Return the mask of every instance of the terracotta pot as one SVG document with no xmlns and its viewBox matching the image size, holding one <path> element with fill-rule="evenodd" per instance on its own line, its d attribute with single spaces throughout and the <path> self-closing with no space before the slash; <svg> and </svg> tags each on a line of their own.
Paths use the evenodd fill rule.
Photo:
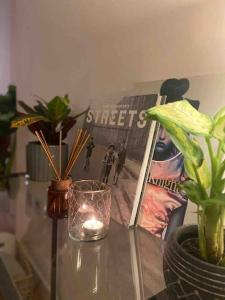
<svg viewBox="0 0 225 300">
<path fill-rule="evenodd" d="M 225 267 L 217 266 L 206 262 L 193 256 L 185 251 L 181 244 L 184 240 L 191 238 L 197 238 L 198 236 L 197 226 L 194 225 L 190 226 L 185 226 L 178 228 L 166 245 L 164 254 L 163 263 L 164 275 L 170 300 L 185 299 L 196 300 L 194 299 L 214 300 L 225 299 Z"/>
</svg>

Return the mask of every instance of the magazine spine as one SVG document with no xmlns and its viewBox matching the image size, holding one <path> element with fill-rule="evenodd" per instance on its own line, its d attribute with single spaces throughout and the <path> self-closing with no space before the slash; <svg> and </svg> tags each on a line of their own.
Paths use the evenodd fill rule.
<svg viewBox="0 0 225 300">
<path fill-rule="evenodd" d="M 135 196 L 133 208 L 128 226 L 129 227 L 136 225 L 136 221 L 138 212 L 139 211 L 140 203 L 142 197 L 141 196 L 143 192 L 144 184 L 146 176 L 146 172 L 148 168 L 148 167 L 151 163 L 151 159 L 149 159 L 150 156 L 154 149 L 155 132 L 157 128 L 157 122 L 153 120 L 149 129 L 148 139 L 144 156 L 139 177 Z M 158 96 L 156 102 L 156 106 L 162 104 L 162 102 L 164 98 L 159 95 Z"/>
</svg>

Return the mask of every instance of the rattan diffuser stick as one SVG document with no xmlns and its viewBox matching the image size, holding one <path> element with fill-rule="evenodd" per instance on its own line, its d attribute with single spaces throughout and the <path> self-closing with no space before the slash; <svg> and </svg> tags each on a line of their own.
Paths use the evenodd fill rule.
<svg viewBox="0 0 225 300">
<path fill-rule="evenodd" d="M 82 131 L 81 135 L 79 135 L 77 143 L 75 141 L 75 145 L 74 148 L 71 153 L 72 153 L 72 156 L 70 162 L 67 166 L 65 171 L 64 176 L 63 178 L 67 178 L 67 177 L 72 169 L 76 161 L 84 147 L 88 140 L 90 136 L 87 132 L 88 131 Z"/>
<path fill-rule="evenodd" d="M 42 132 L 35 131 L 35 133 L 38 139 L 41 144 L 44 151 L 52 167 L 55 174 L 57 180 L 63 180 L 68 178 L 68 176 L 72 169 L 80 154 L 88 140 L 90 136 L 90 134 L 86 131 L 88 130 L 78 129 L 78 131 L 74 139 L 72 148 L 69 160 L 65 169 L 64 175 L 63 173 L 62 175 L 61 166 L 62 165 L 61 158 L 61 149 L 59 151 L 60 155 L 59 156 L 59 170 L 57 170 L 57 168 L 51 152 L 49 147 Z M 61 139 L 61 134 L 60 132 L 60 138 L 59 145 L 61 148 L 61 143 L 62 137 Z"/>
<path fill-rule="evenodd" d="M 42 148 L 43 148 L 48 159 L 55 173 L 57 179 L 60 180 L 59 174 L 57 170 L 53 159 L 49 148 L 46 142 L 36 130 L 35 133 L 42 146 Z"/>
</svg>

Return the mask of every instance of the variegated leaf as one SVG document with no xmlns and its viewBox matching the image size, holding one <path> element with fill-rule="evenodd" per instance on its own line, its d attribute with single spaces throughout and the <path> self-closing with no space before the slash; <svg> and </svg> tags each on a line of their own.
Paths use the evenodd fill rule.
<svg viewBox="0 0 225 300">
<path fill-rule="evenodd" d="M 16 128 L 28 125 L 30 125 L 37 122 L 41 120 L 45 120 L 46 119 L 42 116 L 36 115 L 25 115 L 23 116 L 22 116 L 17 119 L 13 120 L 11 124 L 11 128 Z"/>
<path fill-rule="evenodd" d="M 201 165 L 202 166 L 196 167 L 197 171 L 201 180 L 201 182 L 204 188 L 206 189 L 210 186 L 211 182 L 211 179 L 210 172 L 205 159 L 204 159 Z M 196 182 L 197 182 L 197 180 L 193 165 L 189 160 L 185 158 L 184 161 L 184 163 L 185 171 L 189 178 L 190 178 Z"/>
<path fill-rule="evenodd" d="M 178 101 L 169 104 L 161 105 L 151 108 L 147 112 L 147 116 L 154 119 L 158 120 L 160 123 L 167 124 L 167 126 L 172 123 L 181 128 L 186 132 L 195 135 L 210 136 L 212 129 L 213 124 L 212 119 L 208 116 L 204 114 L 199 112 L 186 100 Z"/>
<path fill-rule="evenodd" d="M 166 129 L 171 139 L 177 148 L 181 151 L 185 158 L 191 161 L 194 165 L 199 166 L 201 165 L 204 157 L 203 158 L 203 153 L 199 145 L 196 144 L 187 134 L 184 130 L 178 127 L 173 123 L 166 123 L 162 123 Z"/>
</svg>

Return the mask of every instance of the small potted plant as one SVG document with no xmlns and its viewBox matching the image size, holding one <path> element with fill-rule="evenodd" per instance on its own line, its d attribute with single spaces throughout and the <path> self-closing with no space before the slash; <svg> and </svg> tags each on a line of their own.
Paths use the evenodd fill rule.
<svg viewBox="0 0 225 300">
<path fill-rule="evenodd" d="M 16 129 L 11 129 L 11 121 L 15 118 L 17 113 L 16 110 L 16 87 L 11 84 L 8 88 L 8 92 L 4 95 L 0 95 L 0 190 L 6 190 L 8 187 L 8 178 L 11 172 L 12 165 L 16 146 L 16 138 L 15 134 Z"/>
<path fill-rule="evenodd" d="M 167 131 L 175 145 L 182 153 L 184 157 L 184 167 L 189 179 L 180 186 L 186 193 L 191 201 L 197 205 L 196 211 L 198 219 L 198 225 L 184 226 L 178 228 L 166 245 L 164 255 L 164 276 L 168 287 L 169 299 L 214 299 L 225 299 L 225 264 L 224 241 L 225 205 L 225 181 L 224 177 L 225 169 L 225 161 L 224 157 L 225 149 L 225 106 L 212 118 L 194 109 L 187 100 L 182 100 L 149 109 L 147 113 L 148 118 L 157 120 Z"/>
<path fill-rule="evenodd" d="M 76 115 L 71 115 L 71 110 L 69 106 L 70 102 L 67 94 L 64 97 L 56 96 L 48 102 L 38 96 L 36 100 L 37 104 L 31 107 L 22 101 L 17 101 L 26 113 L 19 113 L 19 116 L 12 122 L 11 127 L 14 128 L 25 126 L 27 126 L 34 135 L 35 131 L 42 132 L 56 161 L 58 160 L 59 150 L 58 151 L 60 131 L 62 132 L 62 141 L 66 138 L 69 131 L 75 124 L 78 117 L 85 113 L 86 111 Z M 50 180 L 52 176 L 52 172 L 49 167 L 49 163 L 42 150 L 40 143 L 36 141 L 28 142 L 26 155 L 27 167 L 27 172 L 29 175 L 31 180 L 36 181 L 46 181 Z M 62 162 L 62 169 L 64 169 L 68 158 L 68 144 L 63 143 L 61 148 Z"/>
</svg>

